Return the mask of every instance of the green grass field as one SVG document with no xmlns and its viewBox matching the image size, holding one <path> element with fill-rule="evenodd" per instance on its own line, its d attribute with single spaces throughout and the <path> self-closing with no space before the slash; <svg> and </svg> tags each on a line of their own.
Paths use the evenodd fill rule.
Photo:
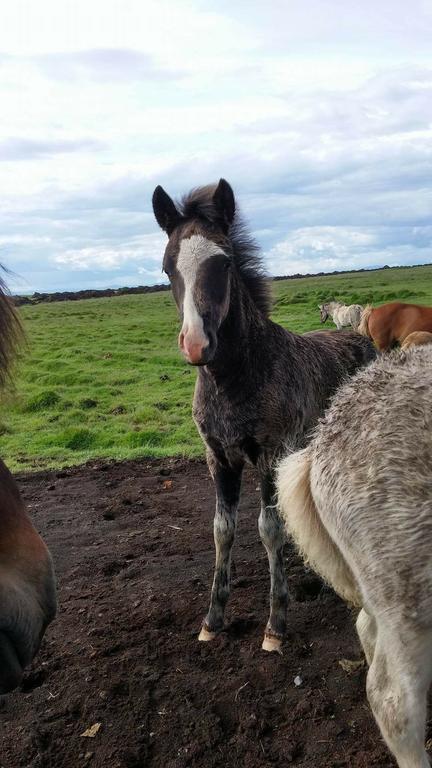
<svg viewBox="0 0 432 768">
<path fill-rule="evenodd" d="M 28 337 L 28 348 L 24 349 L 17 367 L 15 389 L 4 393 L 0 422 L 0 454 L 12 470 L 35 469 L 76 464 L 98 457 L 122 459 L 142 456 L 203 455 L 202 446 L 192 421 L 190 410 L 196 371 L 184 363 L 177 349 L 178 320 L 171 293 L 150 294 L 27 306 L 21 310 Z M 317 303 L 334 298 L 347 303 L 383 303 L 394 299 L 432 305 L 432 266 L 274 282 L 275 304 L 272 318 L 293 331 L 302 332 L 320 327 Z"/>
</svg>

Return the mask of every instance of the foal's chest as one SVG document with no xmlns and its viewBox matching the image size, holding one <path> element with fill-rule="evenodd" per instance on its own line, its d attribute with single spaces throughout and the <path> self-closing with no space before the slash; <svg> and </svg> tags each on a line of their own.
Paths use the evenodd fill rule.
<svg viewBox="0 0 432 768">
<path fill-rule="evenodd" d="M 246 437 L 253 438 L 256 422 L 256 412 L 253 418 L 247 402 L 233 403 L 217 391 L 215 387 L 201 387 L 198 380 L 193 403 L 193 418 L 204 441 L 216 453 L 222 451 L 227 454 L 235 453 L 245 454 L 244 445 Z"/>
<path fill-rule="evenodd" d="M 255 466 L 265 465 L 274 454 L 281 442 L 281 438 L 276 429 L 267 429 L 268 425 L 260 412 L 259 402 L 240 398 L 235 402 L 219 393 L 216 388 L 199 387 L 197 382 L 193 405 L 193 418 L 204 441 L 222 463 L 226 462 L 232 465 L 245 461 L 249 462 Z"/>
<path fill-rule="evenodd" d="M 198 401 L 193 403 L 193 418 L 203 439 L 209 444 L 211 440 L 217 440 L 223 448 L 233 447 L 239 445 L 247 427 L 247 419 L 242 419 L 238 411 L 227 408 L 226 404 L 222 401 L 214 401 L 210 400 L 206 402 Z"/>
</svg>

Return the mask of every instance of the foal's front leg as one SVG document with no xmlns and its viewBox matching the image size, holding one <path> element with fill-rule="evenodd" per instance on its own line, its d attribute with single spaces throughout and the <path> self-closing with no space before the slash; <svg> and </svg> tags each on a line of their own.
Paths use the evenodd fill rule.
<svg viewBox="0 0 432 768">
<path fill-rule="evenodd" d="M 216 492 L 216 507 L 214 521 L 214 536 L 216 556 L 214 576 L 209 611 L 203 623 L 199 636 L 199 641 L 210 641 L 223 629 L 225 607 L 229 596 L 230 586 L 230 571 L 232 546 L 234 541 L 243 465 L 233 468 L 220 464 L 212 455 L 208 457 L 209 468 L 214 480 Z"/>
<path fill-rule="evenodd" d="M 276 501 L 276 495 L 273 476 L 267 473 L 261 480 L 261 510 L 258 524 L 260 536 L 268 556 L 271 583 L 270 592 L 270 615 L 266 628 L 262 648 L 267 651 L 276 651 L 281 653 L 281 647 L 286 627 L 286 614 L 288 599 L 288 593 L 285 572 L 283 554 L 285 539 L 284 527 L 278 512 Z"/>
</svg>

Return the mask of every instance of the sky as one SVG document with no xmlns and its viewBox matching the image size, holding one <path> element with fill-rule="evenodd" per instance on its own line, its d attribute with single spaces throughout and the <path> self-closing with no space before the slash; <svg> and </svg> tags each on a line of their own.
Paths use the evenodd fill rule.
<svg viewBox="0 0 432 768">
<path fill-rule="evenodd" d="M 165 240 L 152 215 L 151 194 L 158 183 L 177 198 L 194 186 L 225 178 L 233 185 L 238 205 L 262 249 L 267 270 L 275 275 L 431 262 L 432 254 L 432 0 L 235 0 L 189 0 L 10 0 L 0 9 L 0 261 L 15 273 L 9 281 L 14 293 L 128 286 L 163 282 L 161 263 Z"/>
</svg>

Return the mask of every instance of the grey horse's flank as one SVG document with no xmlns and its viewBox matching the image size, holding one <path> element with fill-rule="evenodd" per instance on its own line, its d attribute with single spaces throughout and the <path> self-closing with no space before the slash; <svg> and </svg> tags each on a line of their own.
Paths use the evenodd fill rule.
<svg viewBox="0 0 432 768">
<path fill-rule="evenodd" d="M 330 316 L 337 327 L 339 329 L 350 326 L 353 330 L 357 331 L 359 326 L 363 310 L 363 306 L 356 304 L 348 305 L 348 306 L 338 302 L 329 302 L 318 306 L 320 311 L 320 319 L 323 324 Z"/>
<path fill-rule="evenodd" d="M 432 677 L 432 347 L 427 345 L 382 357 L 350 380 L 338 391 L 309 446 L 283 460 L 277 469 L 277 486 L 280 509 L 287 527 L 305 558 L 344 599 L 361 608 L 357 621 L 357 630 L 368 662 L 367 695 L 380 729 L 400 768 L 428 768 L 430 764 L 424 746 L 427 694 Z"/>
<path fill-rule="evenodd" d="M 274 464 L 286 443 L 298 448 L 304 446 L 333 393 L 341 382 L 376 357 L 370 340 L 353 333 L 318 332 L 302 336 L 291 333 L 270 320 L 270 285 L 265 277 L 258 249 L 239 217 L 233 192 L 229 184 L 222 179 L 218 184 L 194 190 L 176 205 L 160 186 L 155 189 L 153 203 L 156 219 L 168 236 L 164 264 L 181 317 L 179 347 L 189 363 L 199 366 L 193 404 L 193 417 L 206 446 L 208 466 L 216 488 L 214 528 L 216 559 L 210 605 L 200 633 L 200 640 L 211 640 L 224 627 L 224 612 L 230 589 L 230 565 L 244 465 L 249 462 L 258 470 L 261 487 L 261 510 L 258 523 L 260 535 L 268 556 L 270 575 L 270 613 L 263 644 L 264 650 L 279 650 L 286 626 L 286 609 L 288 597 L 283 561 L 284 531 L 275 505 Z"/>
</svg>

